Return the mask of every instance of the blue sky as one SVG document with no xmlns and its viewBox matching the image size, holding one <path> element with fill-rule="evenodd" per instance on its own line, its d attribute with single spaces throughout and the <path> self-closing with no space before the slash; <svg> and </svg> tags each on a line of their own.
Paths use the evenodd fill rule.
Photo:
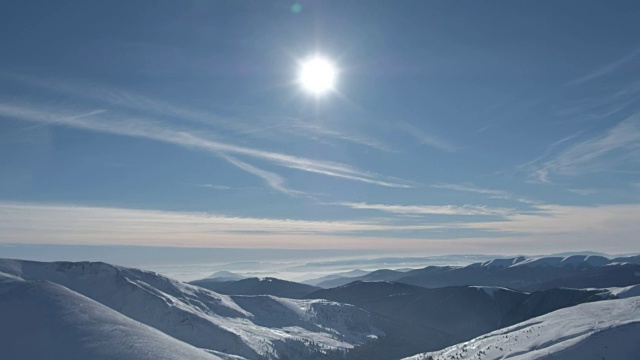
<svg viewBox="0 0 640 360">
<path fill-rule="evenodd" d="M 0 238 L 2 244 L 123 245 L 293 249 L 326 249 L 436 254 L 459 253 L 507 254 L 590 250 L 617 253 L 639 251 L 637 235 L 640 231 L 640 23 L 640 5 L 635 1 L 402 1 L 302 1 L 294 12 L 293 1 L 4 1 L 0 6 Z M 338 66 L 338 80 L 333 92 L 318 98 L 302 90 L 296 79 L 301 59 L 320 53 Z"/>
</svg>

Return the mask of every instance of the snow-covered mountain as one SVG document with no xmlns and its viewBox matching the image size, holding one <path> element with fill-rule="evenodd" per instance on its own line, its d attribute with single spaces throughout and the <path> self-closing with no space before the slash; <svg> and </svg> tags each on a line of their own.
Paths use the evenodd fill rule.
<svg viewBox="0 0 640 360">
<path fill-rule="evenodd" d="M 400 283 L 388 282 L 363 282 L 357 281 L 341 287 L 317 291 L 309 295 L 310 298 L 320 298 L 352 304 L 382 317 L 395 320 L 405 326 L 411 324 L 415 327 L 412 331 L 435 331 L 443 335 L 438 342 L 430 338 L 428 343 L 423 339 L 413 343 L 404 343 L 402 348 L 395 352 L 388 352 L 389 357 L 394 356 L 399 357 L 422 351 L 436 350 L 453 344 L 471 339 L 475 337 L 558 309 L 583 303 L 614 298 L 614 291 L 623 292 L 619 289 L 554 289 L 530 293 L 504 288 L 480 286 L 463 286 L 428 289 Z M 406 330 L 394 328 L 384 329 L 388 335 L 406 336 Z"/>
<path fill-rule="evenodd" d="M 327 289 L 331 288 L 345 285 L 354 281 L 363 281 L 367 282 L 378 281 L 396 281 L 406 275 L 408 273 L 395 270 L 385 269 L 379 269 L 360 276 L 352 277 L 340 277 L 326 280 L 319 283 L 316 286 Z"/>
<path fill-rule="evenodd" d="M 241 280 L 246 278 L 245 276 L 228 271 L 218 271 L 206 278 L 206 280 L 211 281 L 223 282 L 230 281 L 234 281 Z"/>
<path fill-rule="evenodd" d="M 239 356 L 247 359 L 318 358 L 336 357 L 350 349 L 380 336 L 382 332 L 374 326 L 369 313 L 354 306 L 323 300 L 292 300 L 266 296 L 254 297 L 232 297 L 170 279 L 152 272 L 92 262 L 60 262 L 48 263 L 14 260 L 0 260 L 0 272 L 3 277 L 31 281 L 48 281 L 59 285 L 71 292 L 85 296 L 127 317 L 152 327 L 176 339 L 196 347 L 221 353 Z M 8 292 L 1 296 L 18 296 Z"/>
<path fill-rule="evenodd" d="M 358 269 L 355 269 L 350 271 L 331 274 L 316 278 L 309 279 L 302 282 L 304 284 L 315 286 L 324 282 L 339 279 L 345 279 L 363 276 L 370 272 Z"/>
<path fill-rule="evenodd" d="M 226 295 L 170 279 L 152 272 L 94 262 L 59 262 L 49 263 L 15 260 L 0 260 L 0 346 L 2 358 L 56 359 L 184 359 L 264 360 L 271 359 L 342 359 L 346 360 L 395 359 L 426 351 L 435 351 L 514 324 L 560 309 L 587 302 L 607 303 L 616 298 L 632 298 L 640 293 L 640 285 L 620 286 L 608 276 L 601 277 L 607 288 L 574 289 L 560 288 L 531 292 L 484 285 L 425 288 L 397 282 L 356 282 L 337 288 L 317 290 L 305 299 L 289 299 L 266 295 Z M 593 269 L 625 269 L 635 263 L 608 263 L 602 266 L 598 259 L 586 261 L 528 261 L 512 259 L 488 262 L 464 268 L 440 267 L 428 270 L 440 274 L 463 268 L 487 276 L 506 269 L 519 269 L 508 276 L 533 274 L 525 269 L 553 269 L 560 273 L 566 268 L 573 274 L 591 274 L 597 279 L 607 272 L 592 272 Z M 263 279 L 267 290 L 294 291 L 301 284 Z M 249 291 L 259 293 L 265 290 L 245 281 Z M 579 283 L 571 275 L 555 279 Z M 391 272 L 383 271 L 376 276 L 388 276 Z"/>
<path fill-rule="evenodd" d="M 46 281 L 27 281 L 0 275 L 0 358 L 7 359 L 51 360 L 56 359 L 78 360 L 93 359 L 168 360 L 172 359 L 217 360 L 223 359 L 167 335 L 153 328 L 131 319 L 97 302 L 57 284 Z"/>
<path fill-rule="evenodd" d="M 629 297 L 631 298 L 585 304 L 563 309 L 487 334 L 466 342 L 435 352 L 420 354 L 405 360 L 451 360 L 478 359 L 491 360 L 496 359 L 532 360 L 537 359 L 563 360 L 640 359 L 640 297 Z"/>
<path fill-rule="evenodd" d="M 354 281 L 391 281 L 424 287 L 433 288 L 452 286 L 472 285 L 506 287 L 526 291 L 544 290 L 560 287 L 585 288 L 592 287 L 602 288 L 615 286 L 622 287 L 640 284 L 640 257 L 636 256 L 610 259 L 605 257 L 593 255 L 574 255 L 565 257 L 539 257 L 535 258 L 519 257 L 493 260 L 469 265 L 464 267 L 434 266 L 404 272 L 382 269 L 360 277 L 335 279 L 322 282 L 317 286 L 325 288 L 341 286 Z"/>
<path fill-rule="evenodd" d="M 640 296 L 640 285 L 631 285 L 633 286 L 621 287 L 615 287 L 607 289 L 609 292 L 617 298 L 627 298 L 631 297 Z"/>
<path fill-rule="evenodd" d="M 247 278 L 235 281 L 228 281 L 220 282 L 216 280 L 206 279 L 197 280 L 189 282 L 190 284 L 209 289 L 222 294 L 233 295 L 271 295 L 281 297 L 298 299 L 320 289 L 320 288 L 305 284 L 268 277 L 264 278 Z"/>
</svg>

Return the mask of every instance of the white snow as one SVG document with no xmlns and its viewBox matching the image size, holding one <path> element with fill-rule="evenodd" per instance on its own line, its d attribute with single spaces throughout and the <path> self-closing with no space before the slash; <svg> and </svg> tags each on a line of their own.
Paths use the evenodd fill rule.
<svg viewBox="0 0 640 360">
<path fill-rule="evenodd" d="M 526 260 L 526 258 L 524 257 L 515 257 L 517 258 L 499 259 L 495 259 L 488 261 L 485 262 L 480 265 L 483 267 L 490 267 L 507 268 Z"/>
<path fill-rule="evenodd" d="M 616 287 L 608 288 L 608 289 L 612 295 L 614 295 L 619 298 L 627 298 L 631 297 L 640 296 L 640 285 L 630 285 L 632 286 L 622 287 Z"/>
<path fill-rule="evenodd" d="M 604 266 L 611 263 L 611 260 L 601 256 L 583 255 L 572 255 L 574 256 L 560 257 L 544 257 L 522 258 L 516 258 L 522 260 L 516 261 L 510 266 L 515 267 L 519 266 L 536 267 L 562 267 L 568 265 L 574 265 L 587 264 L 593 266 Z"/>
<path fill-rule="evenodd" d="M 640 298 L 632 297 L 627 299 L 611 300 L 585 304 L 563 309 L 484 335 L 472 340 L 435 352 L 421 354 L 405 359 L 409 360 L 482 359 L 488 360 L 497 359 L 531 360 L 535 359 L 584 360 L 618 359 L 616 360 L 637 359 L 640 353 Z"/>
<path fill-rule="evenodd" d="M 560 257 L 524 257 L 522 256 L 513 258 L 499 259 L 495 259 L 478 264 L 480 265 L 478 266 L 491 268 L 492 267 L 501 268 L 518 267 L 522 266 L 531 267 L 549 267 L 556 268 L 570 265 L 574 266 L 583 264 L 587 264 L 591 266 L 604 266 L 612 263 L 610 259 L 601 256 L 585 255 L 572 255 L 574 256 Z"/>
<path fill-rule="evenodd" d="M 105 305 L 121 314 L 150 326 L 191 345 L 219 354 L 229 354 L 249 359 L 297 357 L 305 351 L 335 352 L 339 353 L 368 340 L 367 335 L 380 335 L 380 331 L 372 327 L 369 313 L 356 307 L 320 300 L 291 300 L 272 297 L 231 297 L 164 277 L 152 272 L 109 265 L 104 263 L 72 262 L 45 263 L 13 260 L 0 260 L 0 271 L 13 277 L 28 280 L 44 280 L 56 283 Z M 269 306 L 280 310 L 271 312 L 264 309 Z"/>
<path fill-rule="evenodd" d="M 98 360 L 107 359 L 154 360 L 171 359 L 218 360 L 223 359 L 171 337 L 153 328 L 133 320 L 107 307 L 62 286 L 50 282 L 40 281 L 26 281 L 0 275 L 0 357 L 4 359 L 28 359 L 32 360 L 57 359 L 93 359 Z"/>
</svg>

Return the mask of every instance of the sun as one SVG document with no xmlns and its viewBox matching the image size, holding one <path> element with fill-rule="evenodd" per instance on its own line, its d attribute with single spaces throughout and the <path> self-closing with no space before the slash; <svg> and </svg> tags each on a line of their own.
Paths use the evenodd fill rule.
<svg viewBox="0 0 640 360">
<path fill-rule="evenodd" d="M 336 81 L 337 71 L 332 62 L 322 57 L 315 56 L 301 62 L 299 72 L 298 80 L 303 89 L 317 96 L 322 95 L 334 89 Z"/>
</svg>

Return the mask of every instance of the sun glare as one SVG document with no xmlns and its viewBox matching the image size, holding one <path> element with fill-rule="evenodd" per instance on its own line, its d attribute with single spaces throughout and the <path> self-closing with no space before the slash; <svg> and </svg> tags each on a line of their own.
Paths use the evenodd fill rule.
<svg viewBox="0 0 640 360">
<path fill-rule="evenodd" d="M 302 87 L 307 91 L 315 95 L 321 95 L 334 89 L 337 71 L 333 64 L 329 61 L 320 57 L 313 57 L 302 62 L 300 67 L 298 80 Z"/>
</svg>

